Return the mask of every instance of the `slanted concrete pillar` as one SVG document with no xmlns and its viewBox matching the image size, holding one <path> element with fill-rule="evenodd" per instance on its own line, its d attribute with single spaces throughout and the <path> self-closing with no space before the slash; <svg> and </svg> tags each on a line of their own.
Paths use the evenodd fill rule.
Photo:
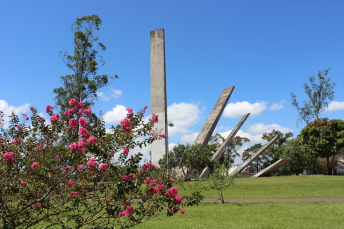
<svg viewBox="0 0 344 229">
<path fill-rule="evenodd" d="M 243 170 L 254 160 L 261 154 L 270 146 L 278 139 L 278 136 L 277 136 L 274 138 L 269 142 L 262 147 L 261 148 L 258 152 L 254 154 L 247 160 L 240 165 L 242 166 L 238 166 L 236 169 L 229 171 L 229 174 L 227 175 L 231 176 L 236 175 L 234 174 L 239 173 Z"/>
<path fill-rule="evenodd" d="M 199 134 L 194 143 L 194 145 L 199 144 L 201 144 L 201 148 L 205 148 L 216 126 L 231 95 L 234 89 L 234 86 L 231 87 L 227 88 L 226 87 L 223 91 L 221 95 L 215 105 L 207 120 Z"/>
<path fill-rule="evenodd" d="M 167 123 L 167 110 L 166 87 L 165 50 L 164 29 L 159 29 L 150 32 L 150 56 L 151 90 L 151 113 L 156 113 L 159 117 L 159 122 L 155 124 L 154 128 L 167 136 L 165 139 L 158 140 L 153 142 L 151 148 L 151 159 L 153 164 L 157 166 L 159 161 L 168 151 L 168 134 L 166 125 Z"/>
<path fill-rule="evenodd" d="M 220 159 L 224 152 L 226 148 L 226 147 L 233 139 L 250 114 L 249 112 L 248 114 L 244 115 L 241 120 L 240 120 L 236 126 L 227 137 L 221 146 L 213 156 L 211 159 L 212 162 L 214 160 L 217 161 Z M 204 179 L 209 175 L 210 171 L 208 167 L 208 166 L 205 168 L 204 169 L 199 177 L 202 179 Z"/>
</svg>

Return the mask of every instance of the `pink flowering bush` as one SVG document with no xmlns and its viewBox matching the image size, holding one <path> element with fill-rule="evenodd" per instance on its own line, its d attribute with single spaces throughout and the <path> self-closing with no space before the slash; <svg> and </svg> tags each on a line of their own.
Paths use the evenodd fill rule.
<svg viewBox="0 0 344 229">
<path fill-rule="evenodd" d="M 3 114 L 0 110 L 0 223 L 5 228 L 17 228 L 40 227 L 43 223 L 46 227 L 71 228 L 104 228 L 109 226 L 114 227 L 126 228 L 144 222 L 154 215 L 161 214 L 173 215 L 179 211 L 184 214 L 183 206 L 197 204 L 200 199 L 179 197 L 178 192 L 166 175 L 161 175 L 154 165 L 148 163 L 141 166 L 142 154 L 129 155 L 130 150 L 148 145 L 159 138 L 161 134 L 152 131 L 154 124 L 157 120 L 153 119 L 145 124 L 142 120 L 147 107 L 137 112 L 127 109 L 128 114 L 119 126 L 111 127 L 113 133 L 107 133 L 102 119 L 93 114 L 90 107 L 72 98 L 69 102 L 70 107 L 63 111 L 61 116 L 54 112 L 53 106 L 47 105 L 46 110 L 50 117 L 50 123 L 46 122 L 34 107 L 30 107 L 31 114 L 26 114 L 20 117 L 14 114 L 10 116 L 11 120 L 8 129 L 3 129 Z M 114 157 L 118 158 L 114 164 Z"/>
</svg>

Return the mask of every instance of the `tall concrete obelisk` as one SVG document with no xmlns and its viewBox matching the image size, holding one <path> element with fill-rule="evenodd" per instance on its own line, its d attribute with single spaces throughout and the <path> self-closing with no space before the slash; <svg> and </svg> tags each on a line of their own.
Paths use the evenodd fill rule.
<svg viewBox="0 0 344 229">
<path fill-rule="evenodd" d="M 159 117 L 159 122 L 155 124 L 154 129 L 166 135 L 166 138 L 164 139 L 154 141 L 151 146 L 151 160 L 154 165 L 158 165 L 158 161 L 165 155 L 168 150 L 168 142 L 167 119 L 166 79 L 165 60 L 165 48 L 164 33 L 164 29 L 158 29 L 150 32 L 150 57 L 151 91 L 151 113 L 156 113 Z"/>
</svg>

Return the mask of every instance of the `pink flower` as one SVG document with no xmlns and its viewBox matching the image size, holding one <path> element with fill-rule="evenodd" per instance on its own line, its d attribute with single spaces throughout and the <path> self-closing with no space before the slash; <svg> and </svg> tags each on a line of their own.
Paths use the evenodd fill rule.
<svg viewBox="0 0 344 229">
<path fill-rule="evenodd" d="M 156 181 L 155 180 L 150 178 L 151 177 L 146 177 L 146 179 L 144 183 L 147 184 L 153 185 Z"/>
<path fill-rule="evenodd" d="M 153 123 L 157 123 L 158 121 L 158 115 L 157 115 L 154 113 L 153 113 L 151 118 L 148 120 Z"/>
<path fill-rule="evenodd" d="M 15 139 L 13 139 L 12 142 L 15 143 L 18 141 Z"/>
<path fill-rule="evenodd" d="M 45 121 L 44 117 L 40 117 L 39 120 L 39 122 L 43 123 Z"/>
<path fill-rule="evenodd" d="M 101 164 L 100 167 L 100 169 L 107 169 L 109 167 L 108 164 Z"/>
<path fill-rule="evenodd" d="M 27 117 L 27 114 L 25 113 L 20 114 L 25 117 Z"/>
<path fill-rule="evenodd" d="M 41 204 L 39 203 L 37 203 L 33 206 L 37 209 L 41 208 Z"/>
<path fill-rule="evenodd" d="M 97 140 L 98 139 L 93 136 L 90 136 L 86 141 L 88 146 L 89 145 L 96 144 Z"/>
<path fill-rule="evenodd" d="M 69 115 L 68 111 L 64 111 L 64 116 L 68 116 Z"/>
<path fill-rule="evenodd" d="M 21 181 L 21 185 L 26 185 L 26 184 L 28 180 L 29 179 L 23 179 L 25 180 Z"/>
<path fill-rule="evenodd" d="M 185 211 L 182 207 L 182 210 L 181 208 L 179 212 L 182 214 L 186 213 L 185 212 Z"/>
<path fill-rule="evenodd" d="M 86 194 L 87 194 L 87 190 L 85 189 L 83 189 L 83 193 Z"/>
<path fill-rule="evenodd" d="M 39 163 L 37 162 L 33 162 L 31 166 L 32 171 L 33 170 L 37 170 L 39 165 Z"/>
<path fill-rule="evenodd" d="M 80 101 L 78 105 L 81 109 L 82 108 L 84 107 L 84 102 L 82 101 L 81 102 Z"/>
<path fill-rule="evenodd" d="M 81 117 L 80 117 L 78 121 L 81 126 L 85 128 L 89 127 L 88 126 L 88 125 L 85 119 Z"/>
<path fill-rule="evenodd" d="M 131 118 L 134 114 L 132 108 L 126 108 L 127 112 L 128 110 L 127 117 L 127 118 Z"/>
<path fill-rule="evenodd" d="M 30 106 L 30 110 L 33 111 L 36 109 L 32 106 Z"/>
<path fill-rule="evenodd" d="M 72 151 L 75 152 L 83 154 L 85 151 L 85 143 L 83 142 L 83 138 L 79 138 L 79 142 L 75 142 L 70 144 L 68 148 Z"/>
<path fill-rule="evenodd" d="M 68 109 L 68 114 L 70 115 L 74 113 L 74 109 L 73 108 L 69 108 L 71 109 Z"/>
<path fill-rule="evenodd" d="M 144 173 L 150 170 L 151 171 L 155 170 L 155 166 L 154 165 L 150 163 L 147 163 L 143 165 L 142 168 L 142 173 Z"/>
<path fill-rule="evenodd" d="M 83 110 L 83 113 L 87 116 L 89 116 L 92 112 L 90 105 L 88 108 Z"/>
<path fill-rule="evenodd" d="M 171 210 L 172 212 L 176 212 L 177 210 L 178 209 L 174 206 L 172 206 Z"/>
<path fill-rule="evenodd" d="M 81 116 L 82 112 L 83 114 L 83 109 L 79 109 L 77 113 L 76 112 L 77 116 Z"/>
<path fill-rule="evenodd" d="M 128 155 L 129 151 L 129 149 L 128 148 L 124 148 L 123 150 L 123 154 L 126 155 Z"/>
<path fill-rule="evenodd" d="M 44 149 L 44 145 L 41 145 L 37 147 L 36 146 L 35 150 L 40 151 L 42 151 Z"/>
<path fill-rule="evenodd" d="M 72 98 L 69 102 L 69 104 L 72 108 L 73 107 L 77 105 L 78 105 L 78 101 L 76 99 Z"/>
<path fill-rule="evenodd" d="M 129 132 L 131 131 L 130 122 L 128 119 L 125 119 L 120 122 L 123 130 Z"/>
<path fill-rule="evenodd" d="M 178 190 L 176 187 L 172 187 L 169 189 L 168 190 L 165 194 L 165 196 L 169 196 L 171 198 L 175 198 L 173 197 L 177 196 Z"/>
<path fill-rule="evenodd" d="M 96 164 L 95 158 L 91 158 L 87 163 L 88 167 L 92 168 L 95 167 L 96 167 L 97 163 Z"/>
<path fill-rule="evenodd" d="M 165 186 L 162 184 L 158 184 L 160 185 L 155 186 L 152 191 L 154 193 L 158 193 L 159 195 L 164 188 L 165 190 Z"/>
<path fill-rule="evenodd" d="M 61 156 L 60 155 L 56 155 L 57 160 L 58 159 L 61 159 Z"/>
<path fill-rule="evenodd" d="M 133 213 L 134 215 L 135 211 L 133 207 L 131 206 L 130 206 L 124 211 L 119 213 L 119 217 L 121 217 L 125 216 L 130 217 Z"/>
<path fill-rule="evenodd" d="M 52 116 L 50 118 L 51 123 L 58 122 L 58 121 L 60 117 L 58 113 L 57 113 Z"/>
<path fill-rule="evenodd" d="M 90 138 L 90 134 L 87 129 L 86 129 L 82 127 L 80 127 L 78 133 L 78 135 L 82 135 L 88 138 L 89 136 Z"/>
<path fill-rule="evenodd" d="M 29 117 L 25 117 L 25 120 L 28 121 L 29 119 Z"/>
<path fill-rule="evenodd" d="M 125 201 L 123 204 L 124 206 L 128 206 L 129 204 L 129 202 Z"/>
<path fill-rule="evenodd" d="M 21 128 L 23 126 L 21 125 L 23 124 L 18 124 L 17 127 L 18 132 Z"/>
<path fill-rule="evenodd" d="M 64 167 L 66 171 L 70 171 L 71 169 L 71 167 L 67 165 Z"/>
<path fill-rule="evenodd" d="M 76 191 L 71 191 L 70 197 L 71 196 L 76 196 L 80 194 Z"/>
<path fill-rule="evenodd" d="M 164 134 L 159 135 L 163 138 L 166 138 L 166 135 Z"/>
<path fill-rule="evenodd" d="M 78 165 L 78 169 L 81 170 L 84 168 L 84 165 Z"/>
<path fill-rule="evenodd" d="M 179 204 L 182 202 L 183 198 L 182 196 L 177 196 L 177 195 L 173 198 L 176 203 Z"/>
<path fill-rule="evenodd" d="M 15 162 L 15 158 L 18 156 L 12 152 L 7 152 L 3 154 L 3 158 L 9 162 Z"/>
<path fill-rule="evenodd" d="M 68 180 L 66 184 L 66 185 L 68 188 L 72 186 L 74 183 L 72 180 Z"/>
<path fill-rule="evenodd" d="M 76 129 L 78 125 L 78 122 L 73 118 L 72 117 L 69 121 L 69 127 L 74 128 L 72 129 Z"/>
<path fill-rule="evenodd" d="M 50 105 L 47 105 L 45 109 L 46 114 L 47 113 L 50 113 L 54 108 Z"/>
</svg>

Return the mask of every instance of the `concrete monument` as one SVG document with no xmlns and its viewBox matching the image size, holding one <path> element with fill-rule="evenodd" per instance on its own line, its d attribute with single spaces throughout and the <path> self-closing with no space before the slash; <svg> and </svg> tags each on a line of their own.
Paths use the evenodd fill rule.
<svg viewBox="0 0 344 229">
<path fill-rule="evenodd" d="M 154 128 L 166 135 L 166 138 L 153 142 L 151 146 L 151 160 L 154 165 L 158 166 L 158 162 L 168 151 L 168 130 L 166 125 L 167 123 L 167 107 L 166 88 L 165 47 L 164 33 L 164 29 L 158 29 L 150 32 L 150 68 L 151 80 L 150 84 L 151 88 L 151 113 L 154 113 L 159 116 L 159 122 L 155 124 Z"/>
<path fill-rule="evenodd" d="M 276 162 L 273 164 L 264 169 L 258 173 L 251 177 L 252 178 L 266 175 L 275 171 L 276 171 L 283 166 L 288 164 L 293 160 L 289 158 L 285 158 L 287 159 L 281 159 Z"/>
</svg>

